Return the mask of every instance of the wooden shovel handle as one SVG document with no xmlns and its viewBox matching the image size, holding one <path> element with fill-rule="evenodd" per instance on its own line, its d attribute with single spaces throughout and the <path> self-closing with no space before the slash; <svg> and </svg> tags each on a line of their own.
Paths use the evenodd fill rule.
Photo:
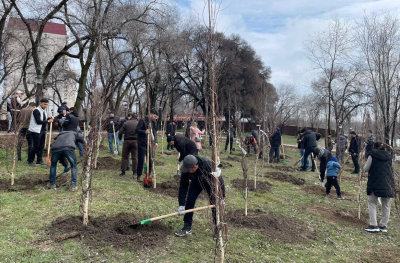
<svg viewBox="0 0 400 263">
<path fill-rule="evenodd" d="M 175 213 L 164 215 L 157 217 L 152 218 L 145 220 L 144 221 L 150 222 L 155 221 L 156 221 L 170 217 L 177 216 L 180 214 L 178 212 L 175 212 Z M 209 206 L 205 206 L 197 208 L 186 210 L 180 213 L 183 214 L 184 214 L 193 212 L 207 209 L 211 208 L 215 208 L 215 205 L 207 205 Z M 143 221 L 142 221 L 142 222 L 143 225 Z"/>
<path fill-rule="evenodd" d="M 48 151 L 47 155 L 49 156 L 50 150 L 51 141 L 52 131 L 52 123 L 54 122 L 50 122 L 50 129 L 49 136 L 48 147 Z"/>
</svg>

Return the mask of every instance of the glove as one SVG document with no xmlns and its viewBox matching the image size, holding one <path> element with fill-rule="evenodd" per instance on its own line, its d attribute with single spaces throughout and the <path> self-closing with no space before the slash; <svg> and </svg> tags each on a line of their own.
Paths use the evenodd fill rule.
<svg viewBox="0 0 400 263">
<path fill-rule="evenodd" d="M 111 121 L 110 120 L 110 124 L 113 124 L 115 122 Z"/>
<path fill-rule="evenodd" d="M 179 206 L 178 213 L 181 217 L 182 216 L 185 215 L 181 213 L 184 211 L 185 211 L 185 206 Z"/>
</svg>

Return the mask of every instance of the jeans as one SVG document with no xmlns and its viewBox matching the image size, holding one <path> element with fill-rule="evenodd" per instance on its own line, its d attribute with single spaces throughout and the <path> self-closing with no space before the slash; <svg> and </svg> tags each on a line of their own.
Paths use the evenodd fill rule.
<svg viewBox="0 0 400 263">
<path fill-rule="evenodd" d="M 251 145 L 248 145 L 247 148 L 247 154 L 250 154 L 251 146 L 254 148 L 254 153 L 257 154 L 257 144 L 255 143 L 251 143 Z"/>
<path fill-rule="evenodd" d="M 82 143 L 78 142 L 77 144 L 79 151 L 80 158 L 81 157 L 85 156 L 84 155 L 84 151 Z M 79 130 L 78 133 L 82 134 L 82 132 L 83 131 Z"/>
<path fill-rule="evenodd" d="M 375 226 L 377 226 L 377 208 L 376 210 L 377 205 L 378 197 L 375 196 L 374 193 L 370 193 L 372 194 L 368 197 L 368 206 L 370 222 L 370 225 Z M 391 202 L 391 198 L 383 198 L 382 196 L 381 200 L 382 206 L 382 217 L 379 226 L 383 226 L 387 227 L 387 224 L 389 220 L 390 214 Z"/>
<path fill-rule="evenodd" d="M 340 187 L 338 182 L 337 180 L 337 176 L 329 176 L 327 177 L 326 192 L 327 196 L 330 193 L 332 185 L 333 186 L 334 186 L 336 190 L 337 196 L 340 197 L 341 195 Z"/>
<path fill-rule="evenodd" d="M 301 161 L 301 167 L 305 166 L 304 165 L 305 160 L 306 162 L 306 168 L 308 169 L 310 167 L 310 163 L 308 158 L 306 159 L 303 158 Z M 306 149 L 299 149 L 300 158 L 304 156 L 305 150 Z"/>
<path fill-rule="evenodd" d="M 225 147 L 225 151 L 227 151 L 228 146 L 230 143 L 230 152 L 232 152 L 233 144 L 233 142 L 234 138 L 232 137 L 228 138 L 230 137 L 227 137 Z"/>
<path fill-rule="evenodd" d="M 7 112 L 8 126 L 8 131 L 11 131 L 12 119 L 11 113 L 8 111 Z"/>
<path fill-rule="evenodd" d="M 147 147 L 145 144 L 144 146 L 138 145 L 138 157 L 137 172 L 137 176 L 141 176 L 143 173 L 144 163 L 145 161 L 145 157 L 147 154 Z M 152 161 L 150 157 L 150 160 L 148 164 L 146 165 L 149 165 L 149 174 L 151 174 L 152 170 Z M 145 175 L 146 173 L 146 171 L 144 171 Z"/>
<path fill-rule="evenodd" d="M 354 169 L 356 170 L 354 170 L 357 174 L 360 171 L 359 160 L 358 161 L 359 157 L 358 153 L 355 157 L 352 152 L 351 154 L 350 152 L 352 159 L 352 160 L 354 164 Z"/>
<path fill-rule="evenodd" d="M 65 158 L 67 159 L 71 166 L 71 185 L 76 186 L 77 182 L 77 161 L 75 153 L 75 151 L 71 150 L 66 150 L 62 151 L 52 152 L 51 159 L 50 176 L 49 180 L 51 185 L 55 184 L 56 180 L 57 166 L 57 162 L 62 159 Z"/>
<path fill-rule="evenodd" d="M 210 198 L 210 204 L 214 204 L 213 197 L 213 195 L 211 195 L 211 189 L 208 183 L 206 182 L 199 182 L 199 178 L 195 178 L 197 179 L 191 180 L 189 187 L 186 201 L 185 210 L 193 209 L 195 206 L 196 201 L 200 193 L 202 192 L 203 188 L 206 190 Z M 193 218 L 193 212 L 191 213 L 186 213 L 183 220 L 184 222 L 184 228 L 189 229 L 191 229 Z M 212 215 L 214 224 L 215 226 L 216 220 L 216 212 L 215 208 L 212 208 Z"/>
<path fill-rule="evenodd" d="M 306 160 L 307 160 L 310 154 L 314 151 L 315 147 L 309 147 L 305 149 L 304 155 L 303 159 Z M 314 158 L 312 156 L 312 171 L 315 171 L 316 167 L 315 166 Z M 303 164 L 302 169 L 302 170 L 306 170 L 307 168 L 304 164 L 307 164 L 306 163 L 306 162 Z"/>
<path fill-rule="evenodd" d="M 280 163 L 280 147 L 271 147 L 269 155 L 269 162 L 272 163 L 273 161 L 273 159 L 274 153 L 277 159 L 277 163 Z"/>
<path fill-rule="evenodd" d="M 122 152 L 121 167 L 121 172 L 125 172 L 129 166 L 129 154 L 131 154 L 132 162 L 132 170 L 134 174 L 137 170 L 138 158 L 138 145 L 137 140 L 125 140 L 123 144 Z"/>
<path fill-rule="evenodd" d="M 114 133 L 108 133 L 108 138 L 110 151 L 113 155 L 114 151 Z M 115 132 L 115 135 L 117 150 L 119 154 L 119 145 L 118 132 Z"/>
<path fill-rule="evenodd" d="M 33 146 L 28 156 L 28 163 L 33 163 L 36 155 L 37 157 L 36 163 L 41 163 L 42 161 L 43 151 L 45 144 L 46 131 L 42 131 L 39 133 L 30 132 L 33 143 Z"/>
<path fill-rule="evenodd" d="M 22 151 L 22 147 L 24 142 L 25 137 L 26 138 L 28 142 L 28 154 L 29 156 L 29 152 L 32 150 L 33 144 L 32 138 L 30 134 L 32 132 L 28 131 L 28 128 L 21 128 L 19 132 L 18 142 L 17 151 L 18 156 L 18 160 L 21 160 Z"/>
</svg>

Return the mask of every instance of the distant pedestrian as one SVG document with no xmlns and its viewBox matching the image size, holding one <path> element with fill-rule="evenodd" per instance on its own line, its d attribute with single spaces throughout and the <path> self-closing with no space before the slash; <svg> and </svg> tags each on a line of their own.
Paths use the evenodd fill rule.
<svg viewBox="0 0 400 263">
<path fill-rule="evenodd" d="M 278 127 L 276 127 L 273 134 L 269 137 L 270 141 L 271 147 L 269 155 L 269 162 L 271 163 L 273 162 L 274 154 L 277 159 L 277 163 L 280 163 L 280 148 L 282 141 L 282 136 L 280 132 L 280 128 Z"/>
<path fill-rule="evenodd" d="M 130 154 L 132 161 L 132 170 L 134 179 L 137 179 L 138 149 L 138 138 L 137 134 L 136 129 L 138 125 L 137 114 L 131 114 L 129 119 L 123 124 L 119 131 L 119 140 L 122 140 L 122 136 L 124 136 L 123 148 L 122 149 L 121 168 L 121 172 L 120 176 L 123 177 L 125 176 L 125 172 L 129 163 L 128 159 Z"/>
<path fill-rule="evenodd" d="M 198 127 L 198 126 L 197 122 L 193 122 L 191 127 L 190 130 L 190 137 L 193 142 L 195 142 L 196 145 L 198 150 L 201 150 L 202 148 L 201 144 L 202 140 L 201 134 L 202 135 L 206 132 L 203 130 L 202 132 Z"/>
<path fill-rule="evenodd" d="M 167 137 L 175 136 L 176 132 L 176 123 L 177 122 L 173 121 L 171 122 L 167 125 L 166 134 Z M 174 146 L 169 144 L 168 142 L 167 144 L 167 150 L 170 151 L 168 150 L 173 150 Z"/>
<path fill-rule="evenodd" d="M 350 145 L 348 150 L 353 162 L 354 166 L 354 172 L 353 170 L 352 174 L 358 174 L 360 170 L 359 161 L 359 155 L 361 151 L 361 141 L 359 137 L 354 130 L 350 132 L 351 140 Z"/>
<path fill-rule="evenodd" d="M 340 164 L 339 165 L 338 160 L 336 157 L 332 157 L 332 158 L 327 164 L 327 176 L 326 191 L 326 195 L 327 197 L 330 193 L 332 185 L 333 186 L 335 187 L 338 199 L 344 199 L 341 193 L 341 190 L 338 181 L 338 174 L 341 168 L 342 168 Z"/>
<path fill-rule="evenodd" d="M 230 146 L 230 154 L 232 154 L 232 151 L 234 138 L 236 138 L 236 130 L 233 125 L 234 124 L 230 124 L 230 125 L 227 136 L 226 140 L 225 149 L 225 153 L 227 150 L 229 144 Z"/>
<path fill-rule="evenodd" d="M 115 149 L 118 153 L 119 154 L 120 153 L 119 148 L 118 131 L 120 123 L 120 119 L 114 115 L 114 111 L 109 111 L 109 118 L 106 119 L 106 129 L 108 133 L 108 138 L 110 153 L 113 154 L 114 154 L 114 144 L 116 141 L 116 149 Z"/>
<path fill-rule="evenodd" d="M 36 107 L 36 103 L 32 102 L 30 102 L 28 107 L 22 109 L 20 113 L 20 127 L 18 141 L 18 146 L 17 151 L 18 157 L 18 161 L 22 161 L 22 148 L 25 137 L 28 143 L 28 156 L 30 151 L 31 151 L 33 146 L 33 142 L 32 137 L 30 131 L 28 131 L 30 123 L 30 121 L 32 113 Z"/>
</svg>

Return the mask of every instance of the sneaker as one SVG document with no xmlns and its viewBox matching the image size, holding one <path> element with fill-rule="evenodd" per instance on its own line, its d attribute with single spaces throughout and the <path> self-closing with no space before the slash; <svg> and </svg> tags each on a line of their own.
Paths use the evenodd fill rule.
<svg viewBox="0 0 400 263">
<path fill-rule="evenodd" d="M 370 232 L 379 232 L 381 231 L 379 227 L 377 226 L 370 226 L 372 225 L 368 226 L 369 227 L 365 228 L 365 231 Z"/>
<path fill-rule="evenodd" d="M 379 226 L 380 231 L 384 233 L 387 233 L 388 231 L 386 226 Z"/>
<path fill-rule="evenodd" d="M 54 184 L 48 184 L 47 189 L 52 190 L 56 190 L 56 185 Z"/>
<path fill-rule="evenodd" d="M 181 237 L 188 235 L 190 235 L 192 233 L 191 229 L 187 228 L 184 228 L 180 230 L 175 233 L 176 236 Z"/>
<path fill-rule="evenodd" d="M 137 176 L 137 182 L 141 183 L 142 182 L 144 181 L 142 179 L 141 181 L 141 176 Z"/>
<path fill-rule="evenodd" d="M 33 163 L 28 163 L 28 166 L 33 167 L 37 166 Z"/>
<path fill-rule="evenodd" d="M 342 196 L 338 196 L 337 199 L 340 200 L 344 200 L 344 197 Z"/>
<path fill-rule="evenodd" d="M 47 166 L 47 164 L 42 161 L 40 162 L 35 163 L 38 165 L 40 165 Z"/>
<path fill-rule="evenodd" d="M 67 165 L 64 169 L 64 173 L 65 173 L 69 172 L 70 169 Z"/>
<path fill-rule="evenodd" d="M 78 187 L 75 185 L 71 185 L 70 190 L 72 192 L 76 191 L 77 189 L 78 191 Z"/>
<path fill-rule="evenodd" d="M 118 176 L 122 177 L 125 177 L 125 172 L 121 172 L 122 173 Z"/>
</svg>

